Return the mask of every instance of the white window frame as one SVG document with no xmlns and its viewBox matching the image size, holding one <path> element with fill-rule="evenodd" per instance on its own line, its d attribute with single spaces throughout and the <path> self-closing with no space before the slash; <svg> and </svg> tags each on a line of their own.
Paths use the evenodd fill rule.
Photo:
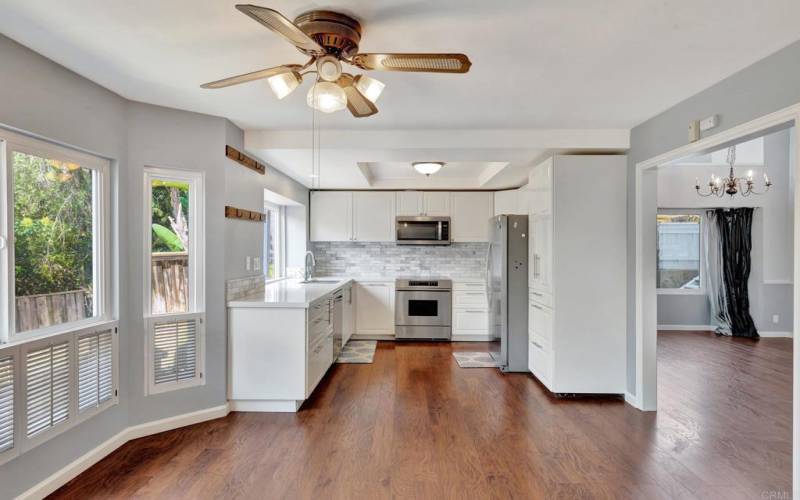
<svg viewBox="0 0 800 500">
<path fill-rule="evenodd" d="M 267 276 L 266 279 L 269 281 L 278 281 L 286 278 L 286 251 L 287 247 L 286 236 L 286 208 L 285 206 L 269 202 L 264 202 L 265 211 L 270 211 L 274 210 L 278 212 L 278 240 L 279 244 L 277 268 L 277 276 L 271 278 Z M 266 236 L 265 234 L 263 238 L 263 253 L 262 262 L 263 272 L 266 277 L 268 271 L 268 250 Z"/>
<path fill-rule="evenodd" d="M 0 316 L 7 319 L 0 324 L 0 344 L 63 334 L 78 329 L 113 321 L 111 271 L 111 234 L 110 221 L 112 216 L 110 201 L 111 195 L 110 164 L 108 160 L 9 131 L 0 129 L 0 188 L 3 194 L 0 206 L 0 254 L 3 258 L 0 264 L 0 279 L 5 286 L 0 288 Z M 93 277 L 95 293 L 94 302 L 95 316 L 78 321 L 64 323 L 19 333 L 15 329 L 14 234 L 12 155 L 14 151 L 45 158 L 72 161 L 95 172 L 93 187 Z"/>
<path fill-rule="evenodd" d="M 700 217 L 699 228 L 699 265 L 700 287 L 695 289 L 671 288 L 656 288 L 657 295 L 706 295 L 705 245 L 704 225 L 708 222 L 704 210 L 692 209 L 658 209 L 657 215 L 694 215 Z M 656 256 L 656 266 L 658 266 L 658 256 Z M 658 252 L 658 242 L 656 242 L 656 248 Z"/>
<path fill-rule="evenodd" d="M 153 395 L 205 384 L 205 194 L 204 173 L 195 171 L 154 167 L 145 167 L 143 187 L 143 261 L 144 291 L 143 295 L 145 330 L 144 340 L 145 395 Z M 152 215 L 152 180 L 163 180 L 189 183 L 189 272 L 189 311 L 184 313 L 153 314 L 151 300 L 151 265 L 152 233 L 151 227 Z M 195 378 L 174 382 L 156 384 L 153 367 L 154 355 L 152 348 L 155 324 L 160 321 L 178 321 L 194 318 L 197 322 L 197 347 L 196 374 Z"/>
<path fill-rule="evenodd" d="M 65 333 L 0 346 L 0 357 L 11 355 L 14 359 L 14 447 L 0 454 L 0 465 L 9 461 L 23 454 L 119 403 L 119 339 L 118 324 L 115 320 L 78 329 Z M 63 422 L 35 436 L 28 438 L 26 434 L 27 426 L 26 388 L 27 376 L 25 363 L 28 352 L 52 344 L 58 344 L 65 341 L 69 343 L 70 370 L 69 397 L 69 417 Z M 108 330 L 112 332 L 113 345 L 112 349 L 113 361 L 113 397 L 96 407 L 78 412 L 78 377 L 77 342 L 79 337 Z"/>
</svg>

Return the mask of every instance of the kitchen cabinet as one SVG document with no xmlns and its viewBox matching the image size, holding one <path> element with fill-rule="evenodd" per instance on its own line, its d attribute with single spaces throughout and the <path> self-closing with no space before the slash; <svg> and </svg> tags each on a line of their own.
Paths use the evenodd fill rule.
<svg viewBox="0 0 800 500">
<path fill-rule="evenodd" d="M 529 214 L 529 233 L 531 237 L 529 245 L 529 287 L 536 291 L 552 294 L 552 241 L 553 219 L 552 214 L 548 213 Z"/>
<path fill-rule="evenodd" d="M 488 328 L 488 304 L 485 281 L 475 281 L 473 282 L 455 282 L 453 288 L 453 296 L 452 341 L 485 341 L 490 340 Z"/>
<path fill-rule="evenodd" d="M 370 241 L 379 242 L 394 241 L 395 199 L 393 192 L 376 192 L 314 191 L 311 195 L 310 226 L 310 241 Z"/>
<path fill-rule="evenodd" d="M 493 215 L 494 196 L 492 192 L 452 192 L 451 197 L 451 241 L 456 242 L 489 242 L 489 220 Z"/>
<path fill-rule="evenodd" d="M 366 191 L 353 193 L 353 241 L 386 242 L 395 240 L 394 230 L 395 220 L 395 198 L 392 192 L 371 192 Z"/>
<path fill-rule="evenodd" d="M 394 336 L 394 282 L 357 282 L 355 286 L 356 292 L 356 331 L 359 336 Z"/>
<path fill-rule="evenodd" d="M 553 393 L 591 393 L 620 394 L 625 392 L 627 271 L 627 164 L 625 155 L 555 156 L 532 169 L 527 190 L 530 194 L 528 209 L 530 242 L 529 289 L 529 370 Z"/>
<path fill-rule="evenodd" d="M 356 304 L 355 295 L 352 283 L 347 285 L 343 288 L 344 298 L 342 324 L 342 330 L 343 344 L 345 344 L 355 332 L 355 314 Z"/>
<path fill-rule="evenodd" d="M 526 193 L 519 189 L 514 189 L 512 190 L 498 191 L 494 193 L 494 215 L 500 215 L 504 214 L 511 215 L 527 215 L 528 211 L 523 208 L 528 204 L 520 201 L 520 198 L 528 193 Z"/>
<path fill-rule="evenodd" d="M 402 191 L 396 192 L 397 216 L 438 216 L 445 217 L 451 215 L 450 202 L 450 192 Z"/>
<path fill-rule="evenodd" d="M 353 212 L 352 193 L 348 192 L 326 191 L 312 191 L 310 198 L 310 241 L 351 241 L 353 236 Z"/>
</svg>

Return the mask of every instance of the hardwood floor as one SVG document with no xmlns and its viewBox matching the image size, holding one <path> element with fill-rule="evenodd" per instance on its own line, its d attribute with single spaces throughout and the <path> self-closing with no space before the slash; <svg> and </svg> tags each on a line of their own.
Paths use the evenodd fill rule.
<svg viewBox="0 0 800 500">
<path fill-rule="evenodd" d="M 759 342 L 715 337 L 707 333 L 663 333 L 658 337 L 660 412 L 644 414 L 616 399 L 555 400 L 530 374 L 503 375 L 493 369 L 459 369 L 451 355 L 454 350 L 486 350 L 486 344 L 413 343 L 409 344 L 380 343 L 373 365 L 335 365 L 311 400 L 296 414 L 231 413 L 228 417 L 130 442 L 53 494 L 54 498 L 418 498 L 768 498 L 761 492 L 791 492 L 791 393 L 792 356 L 790 339 L 763 339 Z"/>
</svg>

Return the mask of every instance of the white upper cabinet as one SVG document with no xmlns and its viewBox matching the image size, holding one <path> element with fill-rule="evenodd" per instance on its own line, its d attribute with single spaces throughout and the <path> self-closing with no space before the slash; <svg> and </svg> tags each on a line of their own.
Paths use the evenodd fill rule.
<svg viewBox="0 0 800 500">
<path fill-rule="evenodd" d="M 523 193 L 518 189 L 513 190 L 497 191 L 494 195 L 494 215 L 500 215 L 504 214 L 511 215 L 527 215 L 527 209 L 523 211 L 522 206 L 527 206 L 527 203 L 521 203 L 520 198 Z"/>
<path fill-rule="evenodd" d="M 417 216 L 422 215 L 424 210 L 423 201 L 423 193 L 420 191 L 400 191 L 396 193 L 396 200 L 397 216 Z"/>
<path fill-rule="evenodd" d="M 397 213 L 398 216 L 451 216 L 450 203 L 450 192 L 445 192 L 400 191 L 396 193 Z"/>
<path fill-rule="evenodd" d="M 423 215 L 428 216 L 446 217 L 451 215 L 450 198 L 450 192 L 425 192 L 423 196 L 424 207 L 423 211 Z"/>
<path fill-rule="evenodd" d="M 353 240 L 358 241 L 386 242 L 395 241 L 394 229 L 395 225 L 395 192 L 364 191 L 352 193 L 353 233 Z"/>
<path fill-rule="evenodd" d="M 456 242 L 489 242 L 489 220 L 493 215 L 493 205 L 494 197 L 492 192 L 452 192 L 451 197 L 451 241 Z"/>
<path fill-rule="evenodd" d="M 527 187 L 529 192 L 529 197 L 530 203 L 528 209 L 529 215 L 551 212 L 552 208 L 553 174 L 553 158 L 550 158 L 533 168 L 529 177 L 530 182 Z"/>
<path fill-rule="evenodd" d="M 353 215 L 352 209 L 353 205 L 351 192 L 326 191 L 313 191 L 310 197 L 310 241 L 351 241 L 353 233 L 352 229 Z"/>
</svg>

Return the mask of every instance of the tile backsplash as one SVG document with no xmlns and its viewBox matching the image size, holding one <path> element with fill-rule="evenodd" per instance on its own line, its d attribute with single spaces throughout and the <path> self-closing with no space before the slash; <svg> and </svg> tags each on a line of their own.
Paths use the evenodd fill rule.
<svg viewBox="0 0 800 500">
<path fill-rule="evenodd" d="M 454 243 L 448 246 L 404 246 L 393 243 L 357 242 L 312 242 L 310 249 L 315 254 L 317 265 L 315 275 L 320 276 L 345 276 L 357 278 L 393 278 L 397 276 L 439 276 L 454 279 L 484 279 L 488 249 L 488 243 Z"/>
</svg>

